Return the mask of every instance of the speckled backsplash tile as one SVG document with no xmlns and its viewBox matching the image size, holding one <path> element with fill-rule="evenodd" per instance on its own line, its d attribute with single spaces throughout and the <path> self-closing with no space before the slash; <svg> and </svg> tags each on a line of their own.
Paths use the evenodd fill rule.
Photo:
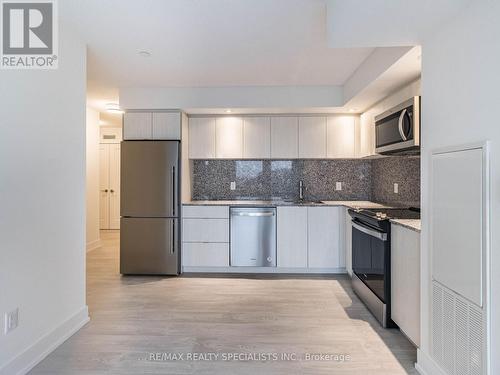
<svg viewBox="0 0 500 375">
<path fill-rule="evenodd" d="M 420 157 L 397 156 L 372 160 L 372 199 L 377 202 L 420 207 Z M 399 194 L 394 193 L 394 183 L 398 184 Z"/>
<path fill-rule="evenodd" d="M 420 157 L 386 157 L 377 159 L 293 160 L 193 160 L 193 177 L 192 196 L 193 200 L 269 199 L 277 198 L 286 199 L 297 199 L 299 194 L 299 180 L 304 182 L 306 199 L 333 200 L 366 200 L 397 205 L 420 206 Z M 342 182 L 342 191 L 335 191 L 336 182 Z M 394 193 L 394 182 L 399 184 L 399 194 Z M 230 190 L 230 184 L 233 180 L 236 184 L 236 190 Z"/>
<path fill-rule="evenodd" d="M 193 200 L 199 200 L 208 199 L 213 200 L 236 199 L 269 199 L 273 198 L 292 199 L 297 199 L 299 195 L 299 181 L 303 180 L 306 189 L 305 194 L 306 199 L 335 200 L 371 200 L 371 164 L 369 160 L 344 159 L 338 160 L 193 160 Z M 342 191 L 335 191 L 335 182 L 342 182 Z M 236 181 L 236 190 L 230 190 L 231 181 Z"/>
</svg>

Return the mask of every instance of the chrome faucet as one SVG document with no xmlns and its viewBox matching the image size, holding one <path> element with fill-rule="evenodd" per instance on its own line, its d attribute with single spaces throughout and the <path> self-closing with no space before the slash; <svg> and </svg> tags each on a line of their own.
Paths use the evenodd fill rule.
<svg viewBox="0 0 500 375">
<path fill-rule="evenodd" d="M 304 184 L 302 180 L 300 180 L 299 183 L 299 199 L 302 200 L 304 199 Z"/>
</svg>

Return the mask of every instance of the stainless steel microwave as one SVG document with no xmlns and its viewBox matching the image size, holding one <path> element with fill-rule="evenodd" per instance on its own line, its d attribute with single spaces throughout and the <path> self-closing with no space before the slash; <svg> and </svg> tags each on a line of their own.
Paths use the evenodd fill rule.
<svg viewBox="0 0 500 375">
<path fill-rule="evenodd" d="M 375 117 L 376 153 L 381 154 L 418 154 L 420 151 L 420 97 L 416 96 Z"/>
</svg>

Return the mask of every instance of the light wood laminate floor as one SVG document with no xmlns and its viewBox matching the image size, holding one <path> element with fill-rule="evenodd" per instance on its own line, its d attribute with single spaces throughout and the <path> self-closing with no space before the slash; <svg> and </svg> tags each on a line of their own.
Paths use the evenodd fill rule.
<svg viewBox="0 0 500 375">
<path fill-rule="evenodd" d="M 348 280 L 345 276 L 333 277 L 201 277 L 192 275 L 174 278 L 146 277 L 121 277 L 119 273 L 118 232 L 102 232 L 103 247 L 89 252 L 87 258 L 87 299 L 92 320 L 32 370 L 31 374 L 238 374 L 364 374 L 373 375 L 418 374 L 414 368 L 416 350 L 399 331 L 382 329 L 352 291 Z M 230 353 L 272 356 L 288 352 L 289 360 L 224 360 Z M 322 360 L 303 360 L 306 353 L 342 354 L 351 356 L 348 361 Z M 219 353 L 219 360 L 203 361 L 186 360 L 188 353 Z M 151 353 L 183 353 L 183 360 L 151 360 Z"/>
</svg>

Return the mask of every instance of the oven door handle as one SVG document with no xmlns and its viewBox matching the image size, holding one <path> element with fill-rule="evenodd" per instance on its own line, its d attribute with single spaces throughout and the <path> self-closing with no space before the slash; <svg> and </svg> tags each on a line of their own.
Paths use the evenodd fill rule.
<svg viewBox="0 0 500 375">
<path fill-rule="evenodd" d="M 352 226 L 356 229 L 366 234 L 376 238 L 382 241 L 387 241 L 387 233 L 378 232 L 378 231 L 372 229 L 355 222 L 352 222 Z"/>
</svg>

